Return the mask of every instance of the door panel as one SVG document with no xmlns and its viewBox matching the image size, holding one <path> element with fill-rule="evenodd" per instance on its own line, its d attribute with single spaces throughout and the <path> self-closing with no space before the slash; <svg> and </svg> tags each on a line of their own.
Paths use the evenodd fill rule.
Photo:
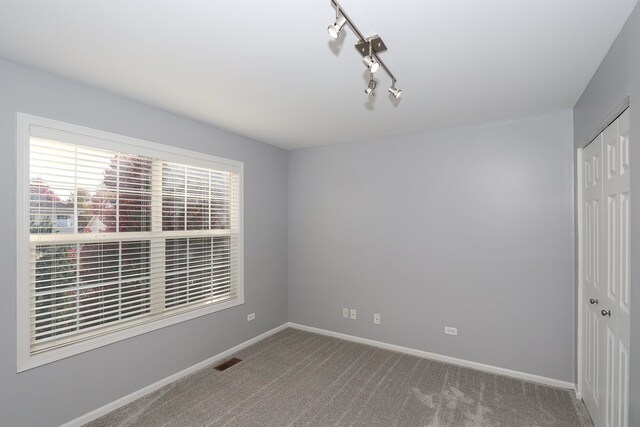
<svg viewBox="0 0 640 427">
<path fill-rule="evenodd" d="M 620 271 L 621 275 L 620 282 L 620 309 L 624 312 L 619 314 L 628 316 L 630 312 L 630 263 L 630 241 L 629 237 L 630 233 L 629 223 L 630 207 L 629 192 L 621 193 L 620 208 L 620 235 L 621 239 L 620 246 L 620 261 L 621 265 Z"/>
<path fill-rule="evenodd" d="M 630 201 L 631 194 L 630 189 L 629 139 L 629 110 L 627 110 L 617 119 L 618 127 L 618 136 L 620 159 L 620 165 L 618 178 L 619 210 L 619 254 L 618 258 L 619 272 L 619 291 L 617 313 L 618 363 L 618 386 L 617 391 L 618 425 L 624 427 L 628 426 L 629 400 L 630 340 L 630 317 L 631 313 L 630 300 Z"/>
<path fill-rule="evenodd" d="M 614 400 L 615 400 L 616 370 L 616 365 L 615 361 L 616 357 L 616 334 L 608 326 L 606 329 L 607 338 L 606 343 L 606 358 L 604 366 L 606 388 L 604 393 L 605 403 L 605 425 L 608 427 L 612 427 L 616 426 L 616 410 Z"/>
<path fill-rule="evenodd" d="M 603 144 L 601 135 L 583 150 L 584 181 L 583 190 L 583 252 L 585 259 L 583 276 L 585 307 L 584 315 L 585 333 L 584 365 L 586 369 L 583 396 L 595 422 L 604 425 L 604 414 L 601 410 L 601 389 L 604 384 L 601 380 L 602 374 L 600 369 L 601 361 L 605 355 L 601 345 L 604 340 L 599 310 L 598 309 L 600 301 L 604 301 L 601 294 L 601 285 L 600 275 L 602 262 L 601 255 L 602 230 L 601 217 L 602 204 L 600 202 L 602 195 L 601 164 Z"/>
<path fill-rule="evenodd" d="M 620 342 L 626 349 L 630 349 L 630 262 L 631 258 L 630 249 L 630 177 L 629 152 L 629 110 L 627 110 L 617 119 L 618 127 L 618 139 L 620 146 L 620 171 L 617 184 L 620 202 L 619 213 L 620 234 L 619 245 L 619 265 L 620 277 L 619 282 L 620 287 L 618 303 L 618 337 Z"/>
<path fill-rule="evenodd" d="M 607 246 L 607 261 L 606 265 L 607 273 L 607 296 L 611 303 L 615 305 L 617 298 L 617 289 L 619 285 L 618 281 L 619 267 L 617 264 L 618 259 L 618 226 L 617 221 L 618 203 L 617 194 L 609 194 L 607 197 L 607 210 L 606 214 L 607 228 L 606 232 Z"/>
<path fill-rule="evenodd" d="M 618 389 L 618 394 L 619 398 L 618 405 L 618 418 L 620 426 L 628 426 L 628 419 L 629 409 L 628 405 L 629 399 L 629 352 L 627 347 L 620 341 L 618 365 L 619 366 Z"/>
</svg>

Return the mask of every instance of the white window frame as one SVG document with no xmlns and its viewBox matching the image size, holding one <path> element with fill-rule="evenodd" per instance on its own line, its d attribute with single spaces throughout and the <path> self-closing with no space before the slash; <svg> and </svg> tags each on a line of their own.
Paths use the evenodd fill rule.
<svg viewBox="0 0 640 427">
<path fill-rule="evenodd" d="M 17 226 L 16 230 L 17 246 L 17 373 L 74 355 L 158 329 L 236 306 L 244 304 L 244 261 L 243 196 L 244 166 L 243 162 L 223 158 L 148 141 L 22 113 L 17 113 Z M 236 172 L 238 176 L 238 270 L 236 298 L 183 312 L 167 317 L 163 317 L 123 329 L 121 325 L 114 326 L 112 331 L 73 344 L 47 350 L 41 353 L 31 355 L 30 318 L 30 232 L 29 228 L 30 142 L 34 130 L 41 137 L 63 142 L 135 154 L 198 167 Z M 197 231 L 180 233 L 197 237 Z"/>
</svg>

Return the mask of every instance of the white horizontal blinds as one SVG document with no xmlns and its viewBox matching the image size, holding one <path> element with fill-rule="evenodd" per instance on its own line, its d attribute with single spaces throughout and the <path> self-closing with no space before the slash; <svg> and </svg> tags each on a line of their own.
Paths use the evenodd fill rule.
<svg viewBox="0 0 640 427">
<path fill-rule="evenodd" d="M 30 180 L 29 205 L 31 244 L 31 301 L 30 318 L 31 342 L 39 349 L 47 342 L 144 315 L 149 311 L 150 297 L 150 244 L 149 240 L 102 242 L 98 239 L 78 241 L 78 236 L 88 233 L 119 233 L 149 231 L 151 222 L 150 204 L 151 196 L 151 159 L 144 157 L 37 138 L 30 138 Z M 39 244 L 39 235 L 50 235 L 51 244 Z"/>
<path fill-rule="evenodd" d="M 149 312 L 150 302 L 150 252 L 149 241 L 106 242 L 105 243 L 36 245 L 31 267 L 34 280 L 34 289 L 32 293 L 31 326 L 32 340 L 39 344 L 45 341 L 64 337 L 113 323 L 138 317 Z"/>
<path fill-rule="evenodd" d="M 238 255 L 231 248 L 230 237 L 206 237 L 200 238 L 168 239 L 166 245 L 166 294 L 165 299 L 167 308 L 174 307 L 200 301 L 216 301 L 230 297 L 232 289 L 231 274 L 232 276 L 231 260 Z"/>
<path fill-rule="evenodd" d="M 167 239 L 165 248 L 166 270 L 165 307 L 169 309 L 189 306 L 195 303 L 210 303 L 232 298 L 237 296 L 238 275 L 238 254 L 237 236 L 238 230 L 232 217 L 238 214 L 238 185 L 237 174 L 225 171 L 219 171 L 165 162 L 163 166 L 163 230 L 180 231 L 198 230 L 204 234 L 216 234 L 208 237 L 194 237 Z"/>
<path fill-rule="evenodd" d="M 150 231 L 151 221 L 151 158 L 120 153 L 37 138 L 31 138 L 30 151 L 30 211 L 31 233 L 61 233 Z"/>
<path fill-rule="evenodd" d="M 36 137 L 30 137 L 30 185 L 29 204 L 30 226 L 30 337 L 32 354 L 63 346 L 207 305 L 237 298 L 239 294 L 239 173 L 226 170 L 219 170 L 168 162 L 161 159 L 101 149 Z"/>
<path fill-rule="evenodd" d="M 162 191 L 163 199 L 163 230 L 196 230 L 231 229 L 231 205 L 236 202 L 237 186 L 233 188 L 232 172 L 218 171 L 164 162 L 163 167 L 163 187 Z"/>
<path fill-rule="evenodd" d="M 112 160 L 113 164 L 111 168 L 106 171 L 104 180 L 106 193 L 116 201 L 115 208 L 116 229 L 120 232 L 140 232 L 151 231 L 151 210 L 152 190 L 151 186 L 152 170 L 152 159 L 139 156 L 119 154 Z M 103 208 L 109 213 L 109 209 L 113 209 L 111 204 Z"/>
</svg>

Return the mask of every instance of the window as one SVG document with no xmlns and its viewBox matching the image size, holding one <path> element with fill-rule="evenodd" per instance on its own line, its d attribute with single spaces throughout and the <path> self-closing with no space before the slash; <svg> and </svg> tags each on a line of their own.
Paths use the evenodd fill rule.
<svg viewBox="0 0 640 427">
<path fill-rule="evenodd" d="M 18 179 L 18 371 L 23 370 L 152 330 L 243 303 L 242 258 L 242 163 L 31 116 L 19 114 L 18 165 L 22 165 Z"/>
</svg>

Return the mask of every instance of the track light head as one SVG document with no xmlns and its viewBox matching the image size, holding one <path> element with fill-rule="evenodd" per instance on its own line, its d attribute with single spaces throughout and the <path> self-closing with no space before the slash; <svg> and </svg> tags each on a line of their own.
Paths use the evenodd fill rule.
<svg viewBox="0 0 640 427">
<path fill-rule="evenodd" d="M 389 86 L 388 92 L 397 99 L 401 97 L 402 91 L 401 89 L 396 88 L 395 83 L 390 87 Z"/>
<path fill-rule="evenodd" d="M 370 96 L 374 96 L 375 94 L 375 92 L 374 91 L 377 85 L 377 81 L 372 78 L 371 78 L 368 84 L 368 86 L 365 90 L 364 92 L 368 95 Z"/>
<path fill-rule="evenodd" d="M 330 36 L 334 39 L 338 38 L 343 28 L 346 23 L 346 19 L 342 13 L 338 9 L 335 22 L 332 25 L 328 26 L 327 30 Z"/>
<path fill-rule="evenodd" d="M 376 60 L 372 58 L 373 57 L 368 55 L 364 57 L 363 62 L 368 68 L 371 73 L 374 73 L 379 69 L 380 65 Z"/>
</svg>

